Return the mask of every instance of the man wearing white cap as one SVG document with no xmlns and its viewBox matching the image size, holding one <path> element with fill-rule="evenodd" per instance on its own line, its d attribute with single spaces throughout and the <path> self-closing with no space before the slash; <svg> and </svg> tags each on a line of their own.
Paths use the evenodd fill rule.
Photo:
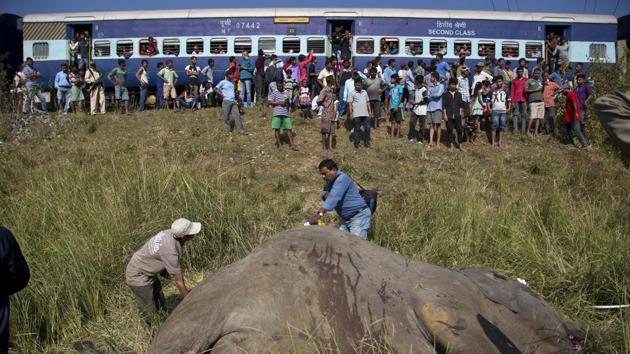
<svg viewBox="0 0 630 354">
<path fill-rule="evenodd" d="M 182 297 L 185 297 L 188 293 L 180 266 L 179 259 L 183 245 L 195 235 L 201 231 L 201 224 L 181 218 L 174 221 L 170 229 L 163 230 L 146 242 L 142 248 L 134 253 L 126 268 L 126 282 L 134 294 L 144 319 L 148 322 L 148 315 L 163 308 L 165 302 L 160 283 L 157 275 L 165 271 L 175 279 L 175 283 Z"/>
</svg>

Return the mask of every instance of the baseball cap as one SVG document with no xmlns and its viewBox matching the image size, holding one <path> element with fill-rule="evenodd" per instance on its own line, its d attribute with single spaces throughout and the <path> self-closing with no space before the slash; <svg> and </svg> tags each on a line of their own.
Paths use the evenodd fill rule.
<svg viewBox="0 0 630 354">
<path fill-rule="evenodd" d="M 201 223 L 197 222 L 191 222 L 189 219 L 181 218 L 174 221 L 171 226 L 171 230 L 175 238 L 180 238 L 189 235 L 195 235 L 201 231 Z"/>
<path fill-rule="evenodd" d="M 479 62 L 475 65 L 478 67 L 484 67 L 485 65 L 485 63 L 483 62 Z"/>
</svg>

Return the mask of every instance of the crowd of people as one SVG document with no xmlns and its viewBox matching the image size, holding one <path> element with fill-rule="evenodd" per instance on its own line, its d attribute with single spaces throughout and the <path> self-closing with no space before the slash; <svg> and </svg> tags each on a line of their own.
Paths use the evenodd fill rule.
<svg viewBox="0 0 630 354">
<path fill-rule="evenodd" d="M 512 66 L 512 61 L 492 56 L 470 68 L 465 63 L 465 50 L 455 62 L 447 63 L 440 52 L 428 63 L 421 59 L 398 64 L 394 58 L 382 64 L 380 55 L 369 62 L 362 70 L 354 66 L 343 43 L 351 34 L 339 30 L 340 46 L 334 48 L 340 59 L 335 56 L 328 57 L 322 70 L 317 69 L 317 59 L 312 52 L 282 59 L 259 50 L 256 61 L 244 50 L 239 58 L 232 56 L 224 73 L 216 73 L 213 58 L 202 68 L 194 55 L 183 71 L 186 85 L 177 85 L 181 78 L 170 59 L 151 69 L 147 60 L 143 60 L 134 75 L 139 86 L 132 89 L 139 92 L 138 111 L 145 111 L 148 103 L 157 108 L 196 110 L 221 105 L 223 112 L 225 134 L 231 135 L 233 120 L 237 131 L 244 131 L 241 116 L 245 109 L 262 104 L 272 108 L 272 125 L 278 147 L 282 148 L 281 130 L 289 131 L 291 149 L 296 150 L 289 116 L 297 110 L 303 119 L 319 118 L 323 149 L 335 149 L 334 138 L 342 123 L 354 131 L 354 146 L 370 146 L 372 129 L 378 129 L 388 120 L 388 136 L 394 138 L 403 137 L 403 121 L 408 120 L 407 138 L 411 142 L 441 148 L 443 139 L 450 148 L 461 148 L 464 143 L 475 143 L 482 133 L 493 146 L 502 146 L 502 137 L 511 119 L 513 131 L 532 135 L 557 133 L 556 101 L 559 95 L 567 96 L 561 133 L 567 143 L 573 143 L 574 134 L 582 147 L 587 147 L 583 123 L 591 95 L 591 90 L 582 64 L 578 63 L 573 67 L 567 62 L 547 64 L 540 57 L 532 68 L 524 57 Z M 89 114 L 105 113 L 105 79 L 113 85 L 116 112 L 129 113 L 128 72 L 125 59 L 118 59 L 118 65 L 105 73 L 100 72 L 95 63 L 83 64 L 83 56 L 78 56 L 76 61 L 62 65 L 54 80 L 57 106 L 60 113 L 78 112 L 89 101 Z M 29 57 L 21 70 L 16 74 L 15 87 L 24 94 L 24 110 L 28 113 L 35 112 L 34 98 L 39 97 L 42 112 L 46 110 L 45 100 L 37 83 L 40 74 Z M 152 82 L 156 88 L 155 96 L 148 95 Z M 216 76 L 225 78 L 215 83 Z"/>
</svg>

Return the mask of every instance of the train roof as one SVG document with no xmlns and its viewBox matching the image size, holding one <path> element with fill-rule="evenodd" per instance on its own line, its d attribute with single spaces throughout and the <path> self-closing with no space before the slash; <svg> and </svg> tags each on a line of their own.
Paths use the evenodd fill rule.
<svg viewBox="0 0 630 354">
<path fill-rule="evenodd" d="M 227 18 L 250 17 L 312 17 L 341 18 L 370 17 L 409 18 L 470 19 L 482 19 L 547 22 L 582 23 L 602 23 L 617 24 L 617 18 L 611 15 L 560 13 L 526 12 L 478 11 L 456 10 L 393 9 L 365 8 L 237 8 L 233 9 L 196 9 L 162 10 L 122 11 L 98 12 L 55 13 L 28 14 L 23 18 L 23 22 L 85 22 L 115 20 L 187 18 Z"/>
</svg>

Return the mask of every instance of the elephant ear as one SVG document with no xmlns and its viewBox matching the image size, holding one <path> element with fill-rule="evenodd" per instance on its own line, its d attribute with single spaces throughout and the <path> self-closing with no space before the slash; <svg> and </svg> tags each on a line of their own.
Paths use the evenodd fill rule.
<svg viewBox="0 0 630 354">
<path fill-rule="evenodd" d="M 627 160 L 630 160 L 630 90 L 625 92 L 617 91 L 599 98 L 595 101 L 594 108 L 602 126 L 611 138 L 614 143 L 622 152 Z"/>
</svg>

